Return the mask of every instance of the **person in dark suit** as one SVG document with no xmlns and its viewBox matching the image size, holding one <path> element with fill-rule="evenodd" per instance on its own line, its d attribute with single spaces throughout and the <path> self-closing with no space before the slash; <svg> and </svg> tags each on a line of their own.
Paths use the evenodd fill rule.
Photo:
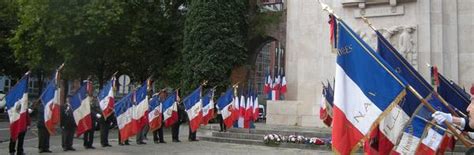
<svg viewBox="0 0 474 155">
<path fill-rule="evenodd" d="M 99 118 L 100 134 L 100 138 L 102 147 L 110 147 L 113 146 L 109 144 L 108 139 L 109 130 L 112 122 L 113 118 L 112 118 L 114 114 L 112 114 L 106 118 L 104 117 Z"/>
<path fill-rule="evenodd" d="M 38 110 L 38 118 L 37 122 L 38 134 L 38 140 L 39 138 L 38 145 L 39 153 L 50 153 L 53 152 L 49 150 L 49 148 L 50 134 L 45 125 L 44 114 L 44 105 L 41 103 L 39 103 Z"/>
<path fill-rule="evenodd" d="M 226 132 L 226 126 L 225 126 L 223 117 L 219 107 L 218 104 L 215 104 L 214 110 L 215 108 L 217 112 L 217 118 L 219 122 L 220 127 L 220 131 L 218 132 Z M 222 93 L 221 96 L 224 96 L 224 93 Z"/>
<path fill-rule="evenodd" d="M 23 147 L 25 134 L 26 134 L 26 130 L 24 131 L 19 133 L 19 134 L 16 140 L 14 140 L 11 138 L 10 137 L 9 150 L 10 155 L 14 155 L 16 151 L 17 155 L 25 155 Z M 27 119 L 26 124 L 27 128 L 30 124 L 30 118 L 29 114 L 31 114 L 33 110 L 28 108 L 27 115 L 26 119 Z M 15 151 L 15 147 L 16 145 L 17 149 Z"/>
<path fill-rule="evenodd" d="M 155 144 L 160 143 L 167 143 L 164 140 L 163 134 L 164 122 L 163 123 L 164 119 L 163 114 L 161 114 L 162 122 L 162 123 L 161 127 L 157 130 L 153 131 L 153 139 Z M 159 92 L 159 99 L 161 103 L 165 101 L 164 100 L 168 97 L 168 95 L 165 89 L 164 89 Z"/>
<path fill-rule="evenodd" d="M 85 132 L 83 136 L 84 142 L 84 144 L 83 144 L 86 149 L 95 149 L 94 145 L 93 147 L 93 142 L 95 129 L 97 122 L 97 120 L 101 118 L 102 116 L 100 112 L 100 108 L 97 105 L 97 100 L 94 98 L 91 103 L 91 114 L 92 124 L 92 128 Z"/>
<path fill-rule="evenodd" d="M 190 121 L 189 117 L 185 111 L 186 115 L 186 119 L 187 118 L 186 120 L 189 122 L 189 126 L 188 129 L 189 127 L 189 132 L 188 141 L 199 141 L 196 137 L 196 135 L 197 131 L 193 132 L 192 131 L 190 125 Z"/>
<path fill-rule="evenodd" d="M 186 113 L 184 109 L 185 109 L 183 104 L 182 103 L 178 103 L 178 108 L 177 106 L 178 112 L 178 121 L 174 124 L 172 126 L 172 141 L 175 142 L 182 142 L 179 139 L 179 128 L 181 123 L 185 122 L 186 116 L 185 112 Z"/>
<path fill-rule="evenodd" d="M 61 105 L 61 121 L 60 123 L 62 131 L 62 147 L 64 151 L 75 151 L 75 149 L 71 146 L 73 146 L 73 142 L 74 134 L 76 130 L 76 126 L 75 121 L 73 116 L 73 112 L 68 102 L 66 102 L 66 104 Z"/>
</svg>

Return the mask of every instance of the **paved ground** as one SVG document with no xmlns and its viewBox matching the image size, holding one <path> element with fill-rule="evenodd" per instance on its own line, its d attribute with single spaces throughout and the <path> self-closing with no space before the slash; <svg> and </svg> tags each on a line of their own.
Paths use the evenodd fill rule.
<svg viewBox="0 0 474 155">
<path fill-rule="evenodd" d="M 293 149 L 258 146 L 244 145 L 224 143 L 218 143 L 202 141 L 196 142 L 187 142 L 188 126 L 181 126 L 180 135 L 181 143 L 175 143 L 171 142 L 171 134 L 169 130 L 165 130 L 165 140 L 169 143 L 163 144 L 157 144 L 149 143 L 146 145 L 136 145 L 134 137 L 130 146 L 117 146 L 117 130 L 112 130 L 110 134 L 110 143 L 114 146 L 105 148 L 100 147 L 99 138 L 99 132 L 95 132 L 94 146 L 98 149 L 92 150 L 85 150 L 82 146 L 83 140 L 78 138 L 74 139 L 74 145 L 72 146 L 78 150 L 73 152 L 63 152 L 61 146 L 61 136 L 56 135 L 51 137 L 50 149 L 54 152 L 52 154 L 94 155 L 97 154 L 103 155 L 110 154 L 118 155 L 135 154 L 152 154 L 150 155 L 159 154 L 220 154 L 297 154 L 333 154 L 330 152 L 326 151 Z M 27 154 L 38 154 L 37 144 L 38 146 L 37 132 L 36 128 L 32 128 L 27 133 L 25 141 L 25 150 Z M 3 142 L 0 142 L 0 155 L 7 154 L 8 150 L 8 140 L 9 135 L 8 126 L 8 122 L 0 122 L 0 141 L 7 140 Z M 198 133 L 198 136 L 204 134 L 208 134 L 204 130 Z M 148 135 L 151 141 L 151 135 Z"/>
</svg>

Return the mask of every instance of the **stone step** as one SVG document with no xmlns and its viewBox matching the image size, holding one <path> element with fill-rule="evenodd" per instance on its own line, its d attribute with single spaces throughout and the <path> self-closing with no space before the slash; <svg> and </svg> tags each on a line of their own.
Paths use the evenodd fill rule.
<svg viewBox="0 0 474 155">
<path fill-rule="evenodd" d="M 262 135 L 273 134 L 277 134 L 285 136 L 294 135 L 299 135 L 307 137 L 313 137 L 326 138 L 331 137 L 331 131 L 329 130 L 319 130 L 309 131 L 307 130 L 303 131 L 293 130 L 273 129 L 266 128 L 260 129 L 262 128 L 252 129 L 232 128 L 226 130 L 229 132 L 236 133 L 243 133 L 258 134 Z M 206 128 L 200 127 L 203 129 L 211 130 L 213 131 L 217 131 L 219 130 L 218 126 L 209 126 Z"/>
<path fill-rule="evenodd" d="M 286 143 L 282 143 L 278 145 L 268 145 L 264 143 L 263 144 L 263 140 L 259 140 L 241 139 L 231 138 L 217 137 L 201 136 L 200 139 L 205 141 L 218 142 L 231 143 L 238 144 L 253 145 L 257 145 L 273 147 L 290 148 L 302 149 L 321 150 L 330 150 L 331 148 L 325 145 L 314 145 L 302 144 Z"/>
<path fill-rule="evenodd" d="M 265 135 L 270 134 L 277 134 L 285 136 L 294 135 L 300 135 L 306 137 L 315 137 L 324 138 L 331 137 L 331 133 L 329 132 L 325 132 L 315 131 L 311 132 L 305 131 L 285 131 L 266 129 L 245 129 L 233 128 L 228 130 L 228 131 L 238 133 L 248 133 Z"/>
<path fill-rule="evenodd" d="M 258 140 L 261 141 L 263 140 L 264 135 L 258 134 L 241 133 L 227 132 L 212 132 L 212 136 L 215 137 L 229 138 L 238 139 Z"/>
</svg>

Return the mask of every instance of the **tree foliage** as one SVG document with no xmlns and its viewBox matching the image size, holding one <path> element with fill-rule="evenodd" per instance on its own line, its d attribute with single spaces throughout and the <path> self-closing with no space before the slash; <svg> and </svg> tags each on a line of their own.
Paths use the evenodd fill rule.
<svg viewBox="0 0 474 155">
<path fill-rule="evenodd" d="M 229 85 L 229 79 L 232 68 L 242 64 L 246 58 L 246 47 L 245 43 L 247 38 L 247 22 L 246 18 L 247 8 L 247 2 L 239 0 L 222 1 L 218 0 L 198 0 L 190 2 L 185 24 L 185 28 L 182 54 L 183 67 L 182 71 L 184 80 L 183 85 L 185 92 L 188 92 L 199 85 L 203 80 L 209 80 L 209 85 L 224 88 Z"/>
<path fill-rule="evenodd" d="M 182 32 L 179 27 L 181 15 L 177 8 L 181 5 L 183 0 L 141 1 L 131 1 L 109 0 L 105 1 L 87 0 L 68 1 L 46 0 L 39 1 L 19 0 L 19 6 L 20 24 L 17 29 L 15 35 L 11 40 L 11 44 L 15 51 L 15 55 L 18 60 L 25 63 L 31 68 L 50 71 L 63 62 L 67 63 L 64 70 L 67 78 L 84 78 L 93 74 L 101 83 L 109 78 L 112 73 L 118 71 L 122 74 L 128 74 L 140 81 L 146 79 L 150 74 L 160 73 L 160 78 L 165 79 L 170 77 L 164 69 L 177 58 L 175 54 L 178 50 L 176 45 Z"/>
<path fill-rule="evenodd" d="M 17 3 L 14 1 L 0 1 L 0 74 L 10 75 L 16 77 L 21 76 L 26 70 L 25 66 L 17 63 L 13 53 L 13 49 L 11 49 L 9 45 L 8 40 L 10 38 L 14 35 L 13 30 L 17 27 L 18 23 L 18 19 L 17 15 L 18 9 Z"/>
</svg>

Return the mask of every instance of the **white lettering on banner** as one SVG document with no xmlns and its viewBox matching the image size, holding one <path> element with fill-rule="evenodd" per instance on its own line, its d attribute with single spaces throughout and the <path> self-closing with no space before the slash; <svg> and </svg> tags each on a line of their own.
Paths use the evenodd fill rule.
<svg viewBox="0 0 474 155">
<path fill-rule="evenodd" d="M 394 144 L 398 141 L 398 137 L 402 134 L 403 130 L 404 127 L 410 118 L 399 106 L 395 106 L 380 123 L 380 129 L 387 138 Z"/>
<path fill-rule="evenodd" d="M 382 112 L 378 107 L 374 105 L 374 104 L 351 78 L 347 76 L 342 68 L 338 64 L 336 67 L 336 79 L 334 99 L 335 106 L 341 110 L 345 115 L 348 120 L 353 125 L 363 134 L 368 134 L 370 128 L 375 121 Z"/>
<path fill-rule="evenodd" d="M 409 133 L 404 132 L 399 144 L 396 149 L 396 153 L 397 152 L 401 154 L 415 154 L 416 149 L 418 146 L 417 144 L 419 143 L 420 139 L 414 136 L 413 135 L 413 128 L 410 124 L 410 126 L 408 126 Z"/>
</svg>

